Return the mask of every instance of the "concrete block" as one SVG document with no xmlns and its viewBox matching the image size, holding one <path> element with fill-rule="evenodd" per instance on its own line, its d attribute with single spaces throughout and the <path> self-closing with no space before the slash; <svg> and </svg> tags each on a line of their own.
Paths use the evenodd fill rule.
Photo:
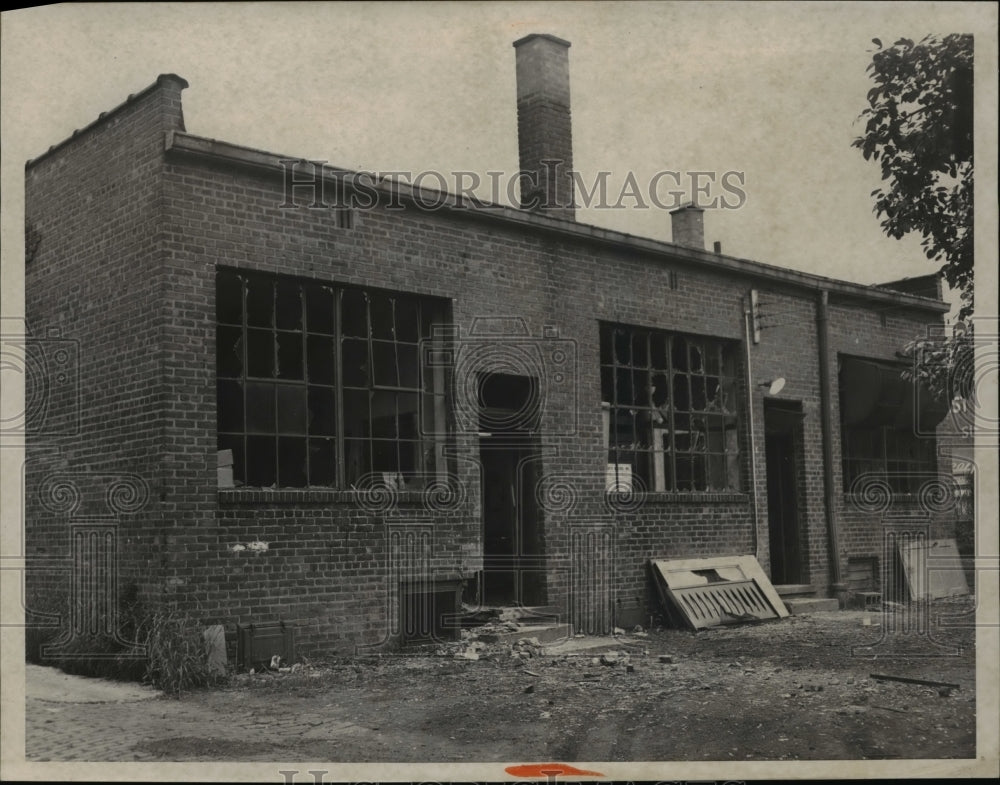
<svg viewBox="0 0 1000 785">
<path fill-rule="evenodd" d="M 228 663 L 224 627 L 220 625 L 213 625 L 206 628 L 203 633 L 208 653 L 208 666 L 211 673 L 215 675 L 225 675 Z"/>
<path fill-rule="evenodd" d="M 479 633 L 479 639 L 488 642 L 504 642 L 511 643 L 524 639 L 534 638 L 539 643 L 549 643 L 563 640 L 572 636 L 572 627 L 568 624 L 554 624 L 550 625 L 538 625 L 526 626 L 516 631 L 497 633 Z"/>
<path fill-rule="evenodd" d="M 801 615 L 810 613 L 821 612 L 835 611 L 839 610 L 839 604 L 837 598 L 786 598 L 784 601 L 787 609 L 793 615 Z"/>
</svg>

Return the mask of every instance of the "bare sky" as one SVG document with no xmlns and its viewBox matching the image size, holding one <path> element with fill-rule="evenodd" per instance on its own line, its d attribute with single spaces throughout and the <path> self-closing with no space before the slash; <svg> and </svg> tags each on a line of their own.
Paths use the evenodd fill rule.
<svg viewBox="0 0 1000 785">
<path fill-rule="evenodd" d="M 158 4 L 53 6 L 3 14 L 4 193 L 21 190 L 22 164 L 146 86 L 161 72 L 175 72 L 191 82 L 183 103 L 189 133 L 364 170 L 516 171 L 517 163 L 513 40 L 532 32 L 548 32 L 570 40 L 575 166 L 586 180 L 606 169 L 612 202 L 631 171 L 643 185 L 659 170 L 745 172 L 746 203 L 739 209 L 706 213 L 706 242 L 720 241 L 728 254 L 867 284 L 934 271 L 914 237 L 900 242 L 885 238 L 873 214 L 870 193 L 880 182 L 878 168 L 849 145 L 861 129 L 855 119 L 864 107 L 873 36 L 887 42 L 934 32 L 989 32 L 987 4 L 663 3 L 612 4 L 542 3 L 456 4 Z M 578 210 L 579 221 L 669 241 L 669 214 L 654 206 L 642 210 L 626 199 L 628 209 Z"/>
</svg>

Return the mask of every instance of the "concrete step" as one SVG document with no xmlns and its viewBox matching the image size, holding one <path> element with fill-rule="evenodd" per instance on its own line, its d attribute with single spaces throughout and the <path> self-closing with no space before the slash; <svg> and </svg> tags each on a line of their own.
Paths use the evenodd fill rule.
<svg viewBox="0 0 1000 785">
<path fill-rule="evenodd" d="M 815 595 L 815 586 L 808 584 L 787 584 L 783 585 L 774 585 L 774 589 L 780 597 L 792 596 L 811 596 Z"/>
<path fill-rule="evenodd" d="M 839 604 L 837 598 L 808 598 L 782 597 L 783 601 L 790 614 L 795 615 L 800 615 L 818 612 L 835 611 L 839 610 Z"/>
<path fill-rule="evenodd" d="M 547 625 L 523 625 L 519 630 L 500 632 L 477 632 L 478 639 L 487 643 L 513 643 L 521 639 L 537 638 L 539 643 L 552 643 L 573 637 L 572 625 L 568 624 L 549 624 Z"/>
<path fill-rule="evenodd" d="M 556 606 L 513 606 L 499 608 L 499 620 L 504 621 L 515 621 L 527 623 L 553 623 L 557 621 L 560 615 L 559 610 Z"/>
<path fill-rule="evenodd" d="M 569 655 L 574 655 L 582 653 L 597 654 L 613 651 L 624 651 L 638 655 L 643 652 L 648 642 L 644 639 L 622 639 L 609 636 L 588 636 L 581 638 L 571 637 L 561 641 L 543 646 L 543 653 L 550 656 Z"/>
</svg>

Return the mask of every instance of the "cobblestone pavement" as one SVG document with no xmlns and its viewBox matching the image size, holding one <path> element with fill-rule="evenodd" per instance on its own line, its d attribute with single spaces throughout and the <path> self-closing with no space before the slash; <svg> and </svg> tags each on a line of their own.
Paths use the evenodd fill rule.
<svg viewBox="0 0 1000 785">
<path fill-rule="evenodd" d="M 257 705 L 235 714 L 231 708 L 203 693 L 201 704 L 190 700 L 175 700 L 147 687 L 66 674 L 56 669 L 28 664 L 25 677 L 25 759 L 29 762 L 124 762 L 169 760 L 178 747 L 196 749 L 193 758 L 254 761 L 272 761 L 288 750 L 290 745 L 328 742 L 370 733 L 368 728 L 320 714 Z"/>
<path fill-rule="evenodd" d="M 192 715 L 188 709 L 164 698 L 156 691 L 132 685 L 65 674 L 58 670 L 28 664 L 25 673 L 25 756 L 28 761 L 124 761 L 152 759 L 132 750 L 137 743 L 148 738 L 156 738 L 158 725 L 168 719 L 172 722 L 202 724 L 211 718 Z"/>
<path fill-rule="evenodd" d="M 276 746 L 273 741 L 276 736 L 300 736 L 319 723 L 307 715 L 263 719 L 257 715 L 222 717 L 216 709 L 175 700 L 147 687 L 65 674 L 56 669 L 27 664 L 25 691 L 25 759 L 30 762 L 93 761 L 151 761 L 164 759 L 159 744 L 167 734 L 175 743 L 186 738 L 198 741 L 205 752 L 230 759 L 267 760 L 274 758 Z"/>
</svg>

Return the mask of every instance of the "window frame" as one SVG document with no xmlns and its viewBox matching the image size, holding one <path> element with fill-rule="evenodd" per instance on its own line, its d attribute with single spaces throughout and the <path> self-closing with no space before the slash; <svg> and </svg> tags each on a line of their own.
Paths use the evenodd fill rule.
<svg viewBox="0 0 1000 785">
<path fill-rule="evenodd" d="M 915 432 L 913 424 L 904 425 L 882 422 L 860 425 L 845 424 L 847 406 L 844 399 L 849 393 L 842 376 L 838 377 L 838 394 L 841 478 L 844 493 L 849 495 L 859 478 L 867 477 L 874 482 L 883 481 L 894 495 L 910 495 L 918 492 L 920 486 L 929 479 L 938 476 L 939 461 L 936 452 L 937 437 L 923 436 Z M 842 353 L 838 355 L 838 366 L 847 360 L 864 362 L 902 375 L 908 367 L 903 363 L 890 360 Z M 860 447 L 867 440 L 868 448 Z M 915 456 L 906 454 L 911 451 L 917 452 Z"/>
<path fill-rule="evenodd" d="M 917 493 L 921 485 L 929 479 L 938 476 L 938 463 L 934 440 L 919 436 L 910 429 L 886 425 L 863 427 L 848 427 L 841 424 L 841 457 L 842 479 L 844 489 L 848 494 L 859 478 L 868 476 L 874 481 L 884 480 L 894 495 L 905 495 Z M 858 441 L 865 438 L 872 443 L 874 449 L 863 451 L 858 449 Z M 914 458 L 903 454 L 908 447 L 922 452 Z"/>
<path fill-rule="evenodd" d="M 408 482 L 416 481 L 420 490 L 447 473 L 447 440 L 450 436 L 450 368 L 427 368 L 424 343 L 434 339 L 439 326 L 452 323 L 448 299 L 218 265 L 216 269 L 216 419 L 217 449 L 233 448 L 242 454 L 234 456 L 235 490 L 320 491 L 347 491 L 379 476 L 395 490 L 405 490 Z M 271 420 L 262 427 L 251 422 L 250 397 L 253 387 L 270 387 Z M 373 400 L 386 395 L 393 397 L 391 437 L 376 437 Z M 301 421 L 283 429 L 278 400 L 283 390 L 299 390 Z M 345 296 L 360 298 L 364 312 L 364 335 L 345 335 Z M 349 392 L 367 400 L 368 410 L 359 421 L 361 430 L 350 436 Z M 376 302 L 389 305 L 393 320 L 386 335 L 376 336 L 372 313 Z M 254 284 L 271 292 L 268 315 L 252 315 L 249 299 Z M 298 300 L 290 328 L 277 309 L 281 291 L 295 290 Z M 253 466 L 251 439 L 272 440 L 273 455 L 265 454 L 265 469 Z M 283 375 L 280 363 L 281 336 L 299 348 L 290 373 Z M 361 368 L 348 371 L 344 339 L 363 346 Z M 387 381 L 376 369 L 375 351 L 393 355 L 393 377 Z M 223 388 L 227 384 L 239 399 L 238 418 L 226 418 Z M 391 447 L 392 465 L 388 470 L 376 469 L 376 445 Z M 323 441 L 331 467 L 325 474 L 314 471 L 314 449 L 321 450 Z M 397 314 L 405 308 L 412 316 L 408 341 L 398 331 Z M 360 471 L 354 473 L 348 465 L 348 440 L 360 447 Z M 270 349 L 270 361 L 251 360 L 251 340 Z M 282 454 L 282 445 L 300 438 L 304 443 L 297 453 Z M 315 307 L 330 307 L 329 315 L 310 324 L 310 315 Z M 301 462 L 301 473 L 282 470 L 282 458 Z M 226 369 L 223 354 L 231 346 L 239 358 Z M 400 408 L 400 396 L 413 396 L 413 405 L 403 413 Z M 322 404 L 333 407 L 332 415 L 322 416 Z M 410 357 L 404 374 L 401 369 L 403 353 Z M 231 317 L 236 306 L 240 312 L 239 324 Z M 405 464 L 403 454 L 409 448 L 412 461 Z M 312 377 L 315 370 L 326 370 L 322 378 Z M 330 362 L 323 368 L 324 347 Z M 404 420 L 409 431 L 403 439 Z M 318 403 L 313 408 L 314 390 Z"/>
<path fill-rule="evenodd" d="M 739 342 L 734 340 L 620 323 L 599 321 L 602 416 L 604 420 L 604 452 L 607 463 L 607 492 L 633 492 L 637 490 L 689 497 L 708 494 L 744 494 L 742 427 L 744 400 Z M 623 448 L 615 437 L 622 412 L 630 414 L 633 442 Z M 631 489 L 622 490 L 619 471 L 623 459 L 632 461 Z M 618 335 L 628 340 L 628 358 L 619 357 Z M 681 445 L 680 434 L 705 441 L 700 450 L 694 441 Z M 660 403 L 656 400 L 658 376 L 666 389 Z M 631 395 L 628 402 L 620 401 L 622 379 Z M 654 342 L 661 344 L 661 363 L 654 359 Z M 684 362 L 675 359 L 675 344 L 683 347 Z M 690 475 L 679 479 L 678 468 L 686 465 Z M 678 406 L 678 392 L 686 398 L 685 409 Z M 700 366 L 691 365 L 697 350 Z M 716 384 L 711 394 L 709 379 Z M 725 484 L 716 485 L 720 476 Z M 642 356 L 636 358 L 637 345 Z M 702 408 L 695 406 L 696 397 Z"/>
</svg>

